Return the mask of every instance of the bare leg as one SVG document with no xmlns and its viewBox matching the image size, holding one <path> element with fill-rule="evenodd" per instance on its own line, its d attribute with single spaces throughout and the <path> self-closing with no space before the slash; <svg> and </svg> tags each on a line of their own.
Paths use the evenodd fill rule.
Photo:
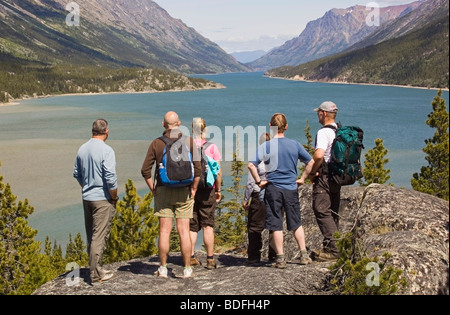
<svg viewBox="0 0 450 315">
<path fill-rule="evenodd" d="M 306 250 L 306 245 L 305 234 L 303 226 L 301 226 L 294 232 L 294 236 L 298 244 L 300 250 Z"/>
<path fill-rule="evenodd" d="M 190 236 L 192 249 L 191 252 L 191 256 L 194 256 L 195 248 L 197 242 L 198 234 L 199 233 L 195 232 L 190 231 Z"/>
<path fill-rule="evenodd" d="M 176 220 L 177 228 L 180 238 L 181 251 L 184 261 L 185 267 L 190 267 L 190 260 L 191 256 L 192 248 L 190 233 L 190 219 L 178 219 Z"/>
<path fill-rule="evenodd" d="M 203 228 L 204 237 L 204 242 L 207 253 L 207 256 L 211 256 L 210 257 L 214 255 L 214 230 L 213 228 L 208 226 Z"/>
<path fill-rule="evenodd" d="M 278 256 L 284 254 L 283 244 L 284 240 L 284 238 L 283 231 L 274 231 L 273 234 L 273 238 L 274 248 Z"/>
<path fill-rule="evenodd" d="M 167 261 L 170 249 L 170 237 L 172 229 L 173 223 L 173 219 L 171 218 L 160 218 L 160 230 L 158 244 L 160 262 L 161 266 L 165 266 L 167 263 Z"/>
</svg>

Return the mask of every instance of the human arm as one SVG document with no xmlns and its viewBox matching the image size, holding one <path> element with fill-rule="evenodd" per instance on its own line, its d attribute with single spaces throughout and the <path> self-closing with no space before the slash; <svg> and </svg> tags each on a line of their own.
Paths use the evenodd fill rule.
<svg viewBox="0 0 450 315">
<path fill-rule="evenodd" d="M 217 175 L 215 182 L 215 194 L 216 202 L 220 202 L 222 198 L 221 188 L 222 180 L 222 168 L 220 168 L 219 172 Z M 219 163 L 220 165 L 220 162 Z"/>
<path fill-rule="evenodd" d="M 105 156 L 103 163 L 103 169 L 104 179 L 107 185 L 109 194 L 112 202 L 115 207 L 118 200 L 118 189 L 116 169 L 116 163 L 115 154 L 112 148 Z"/>
<path fill-rule="evenodd" d="M 251 161 L 248 165 L 248 166 L 250 173 L 254 179 L 256 185 L 257 185 L 261 188 L 265 187 L 268 183 L 268 181 L 266 180 L 261 180 L 261 179 L 258 173 L 258 169 L 256 165 L 252 162 Z"/>
<path fill-rule="evenodd" d="M 156 191 L 156 187 L 154 181 L 152 177 L 152 171 L 154 164 L 156 161 L 156 149 L 157 149 L 155 141 L 151 142 L 153 143 L 149 146 L 149 148 L 141 169 L 141 173 L 147 185 L 154 195 Z"/>
<path fill-rule="evenodd" d="M 77 157 L 74 166 L 73 176 L 77 181 L 82 188 L 83 186 L 82 177 L 80 161 L 78 155 Z"/>
<path fill-rule="evenodd" d="M 306 165 L 306 166 L 304 170 L 300 179 L 296 181 L 299 186 L 301 185 L 305 185 L 304 184 L 306 180 L 309 176 L 315 164 L 315 163 L 314 159 L 311 159 Z"/>
<path fill-rule="evenodd" d="M 255 182 L 254 178 L 251 173 L 250 171 L 248 174 L 247 182 L 244 195 L 243 207 L 247 212 L 249 208 L 249 201 L 251 197 L 252 191 L 253 193 L 253 189 Z"/>
<path fill-rule="evenodd" d="M 309 175 L 309 179 L 312 181 L 319 175 L 318 171 L 322 164 L 324 160 L 325 152 L 325 150 L 319 148 L 319 149 L 316 150 L 314 156 L 313 155 L 314 165 Z"/>
</svg>

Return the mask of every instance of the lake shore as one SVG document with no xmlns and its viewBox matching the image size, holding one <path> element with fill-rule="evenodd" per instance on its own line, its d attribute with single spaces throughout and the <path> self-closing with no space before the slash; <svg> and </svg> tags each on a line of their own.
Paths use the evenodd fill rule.
<svg viewBox="0 0 450 315">
<path fill-rule="evenodd" d="M 220 83 L 214 82 L 214 86 L 210 83 L 201 88 L 172 89 L 171 90 L 161 91 L 154 90 L 140 91 L 128 90 L 124 91 L 112 92 L 100 92 L 78 93 L 56 94 L 50 95 L 50 94 L 42 96 L 27 96 L 20 99 L 15 99 L 11 102 L 7 103 L 0 103 L 0 107 L 7 106 L 13 106 L 20 105 L 21 101 L 37 99 L 43 99 L 53 97 L 79 96 L 109 95 L 113 95 L 118 94 L 116 95 L 131 94 L 145 94 L 164 93 L 185 92 L 189 92 L 205 90 L 222 89 L 226 89 L 226 86 Z"/>
<path fill-rule="evenodd" d="M 333 81 L 313 80 L 309 80 L 302 78 L 304 77 L 297 76 L 293 78 L 290 78 L 276 77 L 268 75 L 264 75 L 264 77 L 265 77 L 273 79 L 277 79 L 291 81 L 296 81 L 314 83 L 325 83 L 334 84 L 353 85 L 372 86 L 395 87 L 426 90 L 433 90 L 440 91 L 438 90 L 447 91 L 448 93 L 449 89 L 447 88 L 434 88 L 415 86 L 404 85 L 384 84 L 361 83 L 354 83 L 346 81 Z"/>
</svg>

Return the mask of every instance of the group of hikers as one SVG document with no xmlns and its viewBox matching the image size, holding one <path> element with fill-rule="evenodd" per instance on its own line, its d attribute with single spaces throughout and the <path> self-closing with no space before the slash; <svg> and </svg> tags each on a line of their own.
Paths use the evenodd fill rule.
<svg viewBox="0 0 450 315">
<path fill-rule="evenodd" d="M 327 165 L 331 162 L 331 150 L 338 127 L 335 121 L 339 109 L 332 101 L 322 103 L 316 110 L 319 122 L 324 127 L 317 132 L 314 157 L 310 155 L 300 143 L 285 137 L 288 126 L 286 115 L 278 113 L 271 118 L 270 127 L 273 132 L 261 135 L 257 154 L 248 164 L 249 171 L 243 206 L 248 214 L 248 258 L 244 265 L 253 266 L 261 264 L 262 234 L 264 229 L 270 230 L 269 260 L 273 268 L 286 269 L 286 262 L 283 245 L 283 225 L 285 216 L 288 230 L 293 232 L 300 251 L 300 264 L 307 265 L 313 260 L 321 262 L 338 260 L 339 256 L 333 236 L 339 226 L 340 185 L 330 178 Z M 202 118 L 195 118 L 192 125 L 193 137 L 185 136 L 180 130 L 181 122 L 177 113 L 170 111 L 165 115 L 162 123 L 164 130 L 163 136 L 151 142 L 140 172 L 154 196 L 154 211 L 159 220 L 158 252 L 160 264 L 155 276 L 168 278 L 167 262 L 170 248 L 170 236 L 175 218 L 184 264 L 184 278 L 193 277 L 193 267 L 202 265 L 194 252 L 199 232 L 203 230 L 203 239 L 207 256 L 206 269 L 215 269 L 214 242 L 215 209 L 222 197 L 222 186 L 221 153 L 216 145 L 205 140 L 206 124 Z M 103 269 L 101 262 L 109 234 L 118 198 L 118 191 L 115 154 L 113 149 L 105 143 L 109 134 L 108 121 L 99 118 L 93 123 L 91 139 L 79 148 L 73 174 L 81 186 L 90 266 L 90 276 L 92 284 L 112 280 L 115 276 L 114 272 Z M 298 189 L 309 178 L 313 183 L 313 208 L 317 222 L 323 236 L 323 247 L 308 254 L 302 222 Z M 299 179 L 297 164 L 299 160 L 306 165 Z M 188 152 L 190 165 L 185 167 L 183 152 Z"/>
</svg>

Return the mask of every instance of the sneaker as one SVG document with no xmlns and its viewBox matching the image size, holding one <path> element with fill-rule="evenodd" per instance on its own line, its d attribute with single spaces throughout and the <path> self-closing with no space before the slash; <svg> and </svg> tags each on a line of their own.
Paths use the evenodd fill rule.
<svg viewBox="0 0 450 315">
<path fill-rule="evenodd" d="M 155 276 L 162 278 L 166 278 L 167 280 L 168 276 L 168 271 L 167 267 L 162 266 L 161 265 L 155 273 Z"/>
<path fill-rule="evenodd" d="M 271 266 L 271 267 L 279 269 L 286 269 L 287 265 L 286 260 L 284 259 L 276 259 L 274 263 Z"/>
<path fill-rule="evenodd" d="M 210 270 L 216 269 L 217 267 L 214 259 L 207 259 L 207 266 L 206 268 Z"/>
<path fill-rule="evenodd" d="M 183 278 L 187 279 L 188 278 L 192 278 L 194 276 L 193 271 L 193 270 L 190 266 L 189 268 L 185 268 L 184 270 L 184 274 Z"/>
<path fill-rule="evenodd" d="M 194 256 L 195 257 L 191 257 L 190 265 L 193 267 L 200 266 L 202 265 L 200 261 Z"/>
<path fill-rule="evenodd" d="M 116 275 L 114 272 L 108 271 L 106 271 L 102 278 L 91 280 L 92 284 L 96 284 L 108 281 L 113 279 L 117 276 Z"/>
<path fill-rule="evenodd" d="M 319 251 L 313 251 L 312 255 L 314 260 L 318 262 L 335 262 L 340 258 L 340 254 L 338 253 L 332 252 L 328 250 L 324 249 L 323 249 Z"/>
</svg>

